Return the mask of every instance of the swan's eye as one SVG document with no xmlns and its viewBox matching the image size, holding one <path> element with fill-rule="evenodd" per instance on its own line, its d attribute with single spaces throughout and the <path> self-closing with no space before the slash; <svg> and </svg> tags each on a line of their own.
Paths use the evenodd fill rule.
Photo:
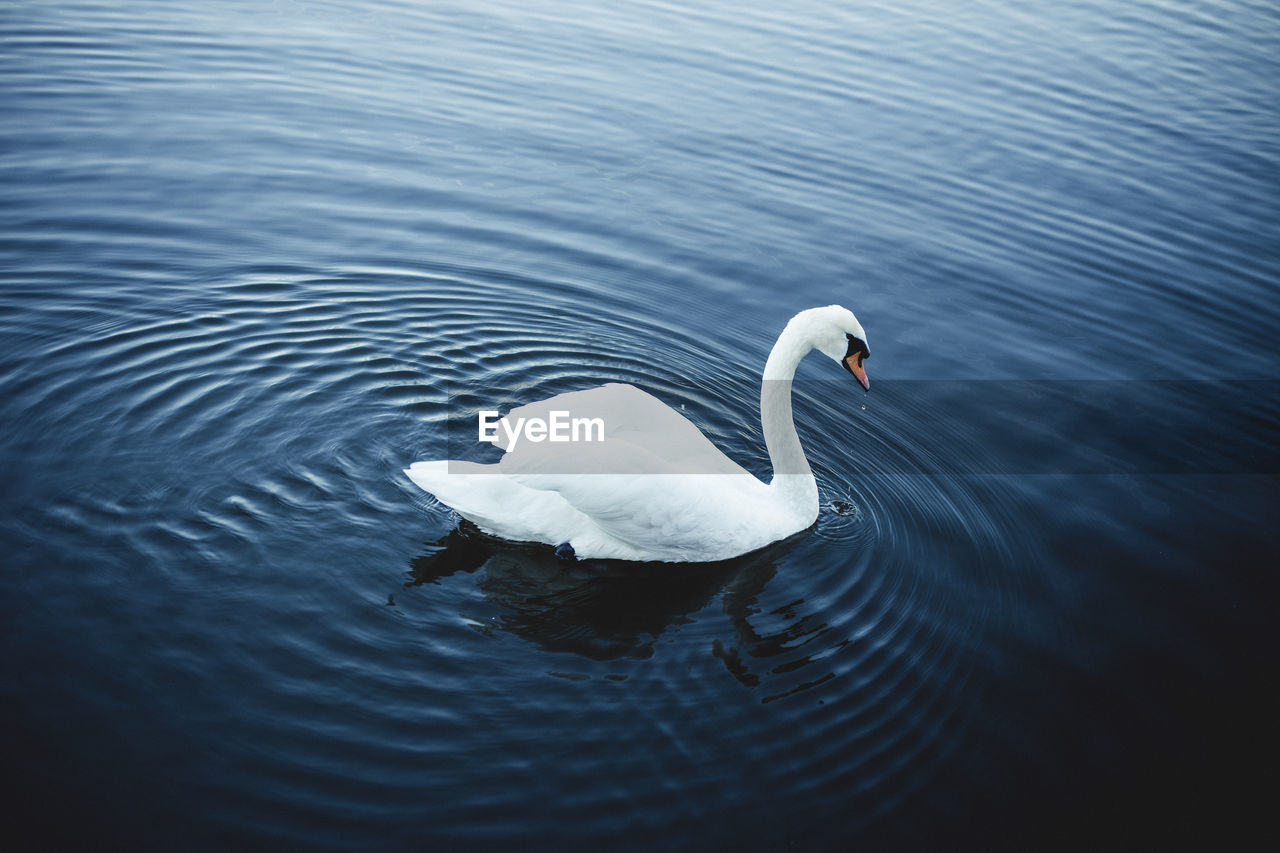
<svg viewBox="0 0 1280 853">
<path fill-rule="evenodd" d="M 861 366 L 863 359 L 870 357 L 869 350 L 864 342 L 850 333 L 846 333 L 848 344 L 845 359 L 849 358 L 857 354 L 858 356 L 858 365 Z"/>
</svg>

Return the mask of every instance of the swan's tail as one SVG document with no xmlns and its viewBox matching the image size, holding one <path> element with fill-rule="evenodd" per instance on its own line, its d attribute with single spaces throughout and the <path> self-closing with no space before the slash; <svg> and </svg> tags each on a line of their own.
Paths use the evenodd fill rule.
<svg viewBox="0 0 1280 853">
<path fill-rule="evenodd" d="M 483 491 L 483 477 L 471 476 L 485 473 L 484 469 L 492 467 L 472 463 L 435 460 L 416 462 L 403 471 L 413 483 L 445 504 L 466 516 Z"/>
<path fill-rule="evenodd" d="M 403 470 L 409 479 L 425 491 L 436 494 L 436 488 L 446 482 L 448 470 L 448 462 L 444 460 L 414 462 L 410 467 Z"/>
<path fill-rule="evenodd" d="M 557 523 L 567 512 L 576 515 L 558 494 L 528 488 L 499 473 L 496 466 L 460 461 L 433 460 L 414 463 L 404 471 L 410 480 L 486 532 L 517 541 L 539 541 L 554 544 L 569 540 L 567 533 L 558 539 Z"/>
</svg>

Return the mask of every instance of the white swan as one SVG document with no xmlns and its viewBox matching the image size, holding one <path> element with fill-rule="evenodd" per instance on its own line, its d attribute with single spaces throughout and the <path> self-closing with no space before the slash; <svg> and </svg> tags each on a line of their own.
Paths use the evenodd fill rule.
<svg viewBox="0 0 1280 853">
<path fill-rule="evenodd" d="M 496 465 L 451 461 L 418 461 L 404 471 L 413 482 L 486 532 L 508 540 L 561 546 L 556 553 L 580 557 L 679 562 L 714 561 L 742 555 L 808 528 L 816 520 L 819 507 L 817 486 L 792 421 L 791 386 L 798 363 L 813 348 L 837 360 L 869 391 L 863 360 L 869 356 L 865 332 L 851 311 L 836 305 L 804 310 L 788 321 L 766 361 L 761 388 L 761 425 L 775 476 L 767 485 L 725 456 L 686 418 L 646 392 L 629 385 L 615 384 L 563 394 L 512 410 L 497 423 L 495 442 L 507 452 Z M 601 440 L 588 428 L 566 441 L 539 440 L 537 430 L 520 435 L 519 424 L 558 422 L 561 436 L 571 438 L 569 419 L 585 418 L 582 426 L 593 426 L 592 417 L 602 421 Z"/>
</svg>

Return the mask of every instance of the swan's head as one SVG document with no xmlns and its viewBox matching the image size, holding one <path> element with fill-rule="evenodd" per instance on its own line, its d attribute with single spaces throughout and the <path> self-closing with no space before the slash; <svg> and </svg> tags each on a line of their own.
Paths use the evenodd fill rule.
<svg viewBox="0 0 1280 853">
<path fill-rule="evenodd" d="M 857 319 L 851 311 L 839 305 L 832 305 L 824 307 L 809 309 L 793 317 L 792 324 L 800 324 L 802 331 L 815 348 L 841 364 L 861 385 L 865 391 L 869 391 L 869 381 L 862 362 L 870 355 L 865 332 Z"/>
</svg>

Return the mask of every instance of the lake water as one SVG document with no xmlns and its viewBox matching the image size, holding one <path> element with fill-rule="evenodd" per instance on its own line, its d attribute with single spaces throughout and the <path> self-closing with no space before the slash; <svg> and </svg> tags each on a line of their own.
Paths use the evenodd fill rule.
<svg viewBox="0 0 1280 853">
<path fill-rule="evenodd" d="M 1271 801 L 1251 780 L 1274 767 L 1277 565 L 1280 230 L 1280 12 L 1269 2 L 728 3 L 333 2 L 305 3 L 7 3 L 0 7 L 0 555 L 0 717 L 10 830 L 44 849 L 90 845 L 126 849 L 927 849 L 1212 839 L 1257 822 Z M 411 461 L 443 457 L 473 403 L 513 404 L 608 381 L 632 381 L 679 407 L 740 464 L 768 477 L 755 397 L 760 369 L 787 317 L 837 301 L 855 311 L 869 334 L 871 394 L 816 353 L 800 369 L 796 421 L 823 495 L 815 529 L 737 562 L 698 566 L 571 563 L 478 538 L 400 473 Z"/>
</svg>

